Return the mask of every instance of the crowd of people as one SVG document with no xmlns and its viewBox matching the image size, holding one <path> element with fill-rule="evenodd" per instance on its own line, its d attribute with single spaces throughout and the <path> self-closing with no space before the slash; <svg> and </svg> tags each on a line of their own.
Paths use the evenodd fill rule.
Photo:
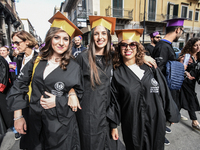
<svg viewBox="0 0 200 150">
<path fill-rule="evenodd" d="M 164 150 L 164 144 L 169 146 L 169 142 L 165 137 L 165 133 L 170 133 L 171 131 L 168 125 L 179 122 L 181 117 L 180 110 L 182 108 L 187 110 L 192 121 L 192 127 L 200 131 L 200 125 L 197 119 L 195 112 L 200 110 L 199 102 L 196 95 L 195 88 L 196 82 L 200 83 L 199 79 L 200 71 L 200 38 L 191 38 L 186 44 L 177 60 L 172 46 L 172 42 L 176 42 L 184 31 L 183 27 L 184 19 L 175 19 L 167 20 L 166 34 L 162 40 L 159 30 L 150 34 L 151 42 L 148 46 L 144 47 L 140 42 L 140 37 L 143 33 L 143 29 L 129 29 L 115 30 L 116 18 L 112 17 L 93 16 L 89 16 L 91 31 L 91 40 L 87 48 L 83 47 L 82 43 L 82 32 L 69 20 L 62 13 L 58 12 L 48 21 L 52 24 L 45 37 L 45 44 L 40 47 L 34 37 L 26 31 L 22 31 L 14 32 L 12 36 L 13 50 L 11 52 L 7 46 L 0 47 L 0 95 L 1 99 L 0 112 L 1 128 L 0 126 L 2 138 L 7 129 L 11 128 L 15 134 L 15 139 L 20 141 L 20 148 L 31 150 L 123 150 Z M 166 64 L 169 60 L 184 63 L 185 55 L 190 54 L 189 64 L 185 66 L 185 77 L 182 86 L 179 90 L 170 90 L 166 81 Z M 123 139 L 125 146 L 120 148 L 119 134 L 117 127 L 121 124 Z M 118 44 L 114 47 L 111 41 L 111 35 L 116 33 L 118 39 Z"/>
</svg>

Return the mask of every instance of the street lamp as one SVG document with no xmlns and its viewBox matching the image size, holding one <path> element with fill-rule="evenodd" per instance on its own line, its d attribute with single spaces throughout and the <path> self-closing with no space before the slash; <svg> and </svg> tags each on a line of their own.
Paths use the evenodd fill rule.
<svg viewBox="0 0 200 150">
<path fill-rule="evenodd" d="M 144 46 L 144 41 L 145 29 L 145 19 L 146 7 L 146 0 L 145 0 L 144 9 L 144 18 L 143 25 L 144 29 L 143 36 L 143 44 Z"/>
</svg>

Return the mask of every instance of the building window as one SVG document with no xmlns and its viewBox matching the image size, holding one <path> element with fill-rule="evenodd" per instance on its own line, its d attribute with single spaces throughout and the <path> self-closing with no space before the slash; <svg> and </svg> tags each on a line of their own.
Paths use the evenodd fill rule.
<svg viewBox="0 0 200 150">
<path fill-rule="evenodd" d="M 149 4 L 148 13 L 148 20 L 151 21 L 155 21 L 156 17 L 156 0 L 149 0 Z"/>
<path fill-rule="evenodd" d="M 123 0 L 113 0 L 113 17 L 123 18 Z"/>
<path fill-rule="evenodd" d="M 182 4 L 181 18 L 187 18 L 188 7 L 187 6 L 183 6 Z"/>
<path fill-rule="evenodd" d="M 189 10 L 189 15 L 188 20 L 193 20 L 193 10 Z"/>
<path fill-rule="evenodd" d="M 86 0 L 82 0 L 82 6 L 83 10 L 86 10 Z"/>
<path fill-rule="evenodd" d="M 179 17 L 178 16 L 179 4 L 174 4 L 169 2 L 168 5 L 167 15 L 167 19 L 171 19 Z"/>
<path fill-rule="evenodd" d="M 195 14 L 195 21 L 199 21 L 199 11 L 196 11 Z"/>
</svg>

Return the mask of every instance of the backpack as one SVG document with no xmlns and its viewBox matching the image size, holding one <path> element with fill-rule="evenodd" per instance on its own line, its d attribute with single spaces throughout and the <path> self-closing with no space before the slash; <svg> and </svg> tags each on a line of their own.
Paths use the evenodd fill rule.
<svg viewBox="0 0 200 150">
<path fill-rule="evenodd" d="M 184 69 L 184 65 L 181 63 L 177 61 L 168 61 L 166 65 L 166 78 L 168 86 L 170 90 L 179 90 L 181 88 L 184 78 L 184 74 L 185 70 Z"/>
</svg>

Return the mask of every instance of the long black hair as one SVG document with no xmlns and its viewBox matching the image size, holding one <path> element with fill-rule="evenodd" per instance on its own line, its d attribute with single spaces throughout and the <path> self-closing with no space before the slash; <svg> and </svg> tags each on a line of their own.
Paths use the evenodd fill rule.
<svg viewBox="0 0 200 150">
<path fill-rule="evenodd" d="M 90 68 L 90 79 L 92 87 L 95 87 L 95 82 L 98 85 L 102 84 L 101 83 L 98 72 L 96 64 L 96 54 L 95 56 L 96 51 L 94 37 L 94 31 L 96 27 L 91 30 L 91 39 L 88 51 Z M 110 31 L 107 29 L 106 28 L 107 33 L 108 41 L 105 47 L 104 48 L 104 56 L 106 63 L 106 65 L 109 65 L 109 61 L 111 60 L 111 38 Z"/>
</svg>

